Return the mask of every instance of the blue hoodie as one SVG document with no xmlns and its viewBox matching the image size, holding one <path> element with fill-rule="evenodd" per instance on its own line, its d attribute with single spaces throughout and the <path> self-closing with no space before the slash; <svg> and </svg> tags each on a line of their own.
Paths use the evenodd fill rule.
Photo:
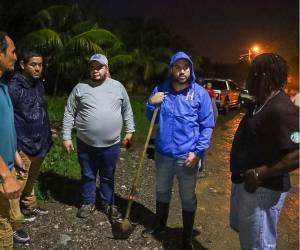
<svg viewBox="0 0 300 250">
<path fill-rule="evenodd" d="M 150 97 L 151 98 L 156 92 L 164 92 L 168 94 L 160 106 L 157 121 L 159 125 L 156 133 L 155 146 L 156 150 L 161 154 L 171 157 L 174 157 L 186 154 L 190 152 L 194 152 L 201 159 L 208 148 L 214 124 L 214 115 L 210 97 L 208 93 L 205 89 L 195 82 L 196 77 L 195 77 L 193 64 L 190 58 L 183 52 L 178 52 L 173 55 L 170 61 L 170 67 L 178 60 L 183 58 L 189 62 L 191 71 L 190 84 L 187 88 L 176 92 L 172 87 L 173 78 L 170 74 L 163 83 L 155 87 Z M 151 119 L 155 106 L 148 101 L 146 105 L 146 113 L 149 120 Z"/>
</svg>

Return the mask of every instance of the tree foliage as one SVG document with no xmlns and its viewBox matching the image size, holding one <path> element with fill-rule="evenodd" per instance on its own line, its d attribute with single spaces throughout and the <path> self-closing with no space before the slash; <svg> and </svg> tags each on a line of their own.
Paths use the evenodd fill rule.
<svg viewBox="0 0 300 250">
<path fill-rule="evenodd" d="M 110 70 L 112 77 L 120 81 L 131 89 L 137 89 L 141 87 L 147 89 L 165 77 L 168 72 L 168 63 L 172 54 L 178 50 L 184 50 L 191 54 L 193 53 L 187 42 L 182 37 L 171 34 L 168 30 L 161 22 L 152 19 L 139 17 L 122 19 L 114 25 L 110 25 L 109 20 L 105 22 L 98 17 L 91 17 L 91 10 L 88 18 L 79 5 L 73 5 L 61 4 L 69 1 L 56 1 L 57 5 L 48 5 L 52 1 L 44 0 L 32 0 L 35 4 L 35 8 L 27 8 L 25 14 L 30 16 L 27 22 L 23 22 L 27 32 L 18 40 L 17 45 L 18 51 L 25 47 L 31 47 L 39 49 L 43 52 L 46 66 L 46 77 L 51 86 L 54 94 L 67 90 L 68 91 L 81 79 L 87 76 L 87 68 L 88 60 L 92 54 L 97 53 L 105 54 L 108 58 Z M 27 4 L 18 2 L 15 7 L 20 9 Z M 199 63 L 196 61 L 195 66 L 198 70 Z M 36 8 L 40 8 L 37 12 Z"/>
<path fill-rule="evenodd" d="M 60 84 L 65 83 L 73 84 L 86 75 L 87 67 L 87 63 L 90 56 L 95 53 L 102 53 L 108 55 L 112 52 L 117 50 L 122 44 L 116 36 L 111 32 L 102 28 L 98 28 L 98 24 L 87 20 L 82 20 L 77 17 L 82 16 L 78 8 L 73 6 L 56 5 L 40 11 L 34 16 L 33 21 L 36 27 L 42 28 L 34 31 L 26 35 L 19 43 L 20 49 L 24 47 L 34 47 L 43 51 L 47 61 L 48 71 L 54 78 L 54 94 L 56 94 Z"/>
</svg>

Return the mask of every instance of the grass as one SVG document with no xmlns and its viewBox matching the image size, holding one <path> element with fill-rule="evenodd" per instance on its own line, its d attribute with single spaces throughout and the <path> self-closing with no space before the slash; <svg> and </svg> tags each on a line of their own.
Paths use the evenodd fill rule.
<svg viewBox="0 0 300 250">
<path fill-rule="evenodd" d="M 130 98 L 133 111 L 136 128 L 135 139 L 138 141 L 142 141 L 147 135 L 149 124 L 149 122 L 146 117 L 145 110 L 145 106 L 148 96 L 138 95 L 140 96 L 133 96 Z"/>
<path fill-rule="evenodd" d="M 55 97 L 48 97 L 48 107 L 49 117 L 51 122 L 55 122 L 62 121 L 64 112 L 64 108 L 67 102 L 67 100 L 68 96 L 59 96 Z"/>
<path fill-rule="evenodd" d="M 134 117 L 136 128 L 135 139 L 139 141 L 140 140 L 144 139 L 147 133 L 149 123 L 145 115 L 145 105 L 147 98 L 147 96 L 141 95 L 132 95 L 130 98 L 131 103 L 134 115 Z M 59 97 L 48 97 L 48 107 L 49 115 L 51 122 L 56 124 L 61 122 L 63 118 L 64 110 L 67 100 L 67 96 L 61 96 Z"/>
<path fill-rule="evenodd" d="M 74 179 L 80 179 L 80 168 L 77 157 L 76 153 L 67 154 L 64 150 L 62 144 L 62 138 L 59 136 L 54 138 L 54 143 L 49 153 L 46 157 L 41 171 L 41 176 L 38 183 L 37 188 L 37 195 L 39 199 L 50 199 L 54 197 L 49 191 L 50 187 L 45 182 L 53 183 L 53 180 L 49 180 L 48 176 L 57 176 Z M 139 95 L 131 95 L 130 98 L 133 111 L 136 128 L 135 139 L 136 142 L 142 142 L 145 138 L 147 134 L 149 123 L 145 115 L 145 103 L 147 99 L 147 96 Z M 50 121 L 56 125 L 61 124 L 63 118 L 64 110 L 67 100 L 67 96 L 60 96 L 58 97 L 48 97 L 48 109 L 49 113 Z M 73 141 L 75 147 L 75 142 L 75 134 L 73 134 Z M 59 182 L 55 184 L 60 185 Z"/>
</svg>

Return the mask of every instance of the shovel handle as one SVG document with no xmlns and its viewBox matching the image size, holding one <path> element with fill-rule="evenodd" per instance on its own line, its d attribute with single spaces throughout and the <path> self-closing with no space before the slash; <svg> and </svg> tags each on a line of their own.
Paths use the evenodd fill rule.
<svg viewBox="0 0 300 250">
<path fill-rule="evenodd" d="M 128 203 L 125 216 L 125 219 L 128 219 L 130 214 L 131 208 L 133 201 L 134 194 L 138 193 L 137 192 L 137 187 L 139 182 L 140 176 L 143 166 L 143 162 L 149 143 L 153 129 L 157 115 L 159 108 L 159 106 L 156 106 L 154 111 L 152 117 L 149 128 L 147 137 L 145 142 L 144 147 L 140 160 L 139 164 L 131 189 L 128 200 Z"/>
</svg>

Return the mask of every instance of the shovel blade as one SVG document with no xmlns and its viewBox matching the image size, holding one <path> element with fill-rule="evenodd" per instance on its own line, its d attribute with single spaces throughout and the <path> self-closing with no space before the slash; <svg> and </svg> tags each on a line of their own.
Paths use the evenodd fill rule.
<svg viewBox="0 0 300 250">
<path fill-rule="evenodd" d="M 112 226 L 112 233 L 114 237 L 114 238 L 119 239 L 126 239 L 130 236 L 134 229 L 134 225 L 128 220 L 130 219 L 119 219 L 113 223 Z"/>
</svg>

